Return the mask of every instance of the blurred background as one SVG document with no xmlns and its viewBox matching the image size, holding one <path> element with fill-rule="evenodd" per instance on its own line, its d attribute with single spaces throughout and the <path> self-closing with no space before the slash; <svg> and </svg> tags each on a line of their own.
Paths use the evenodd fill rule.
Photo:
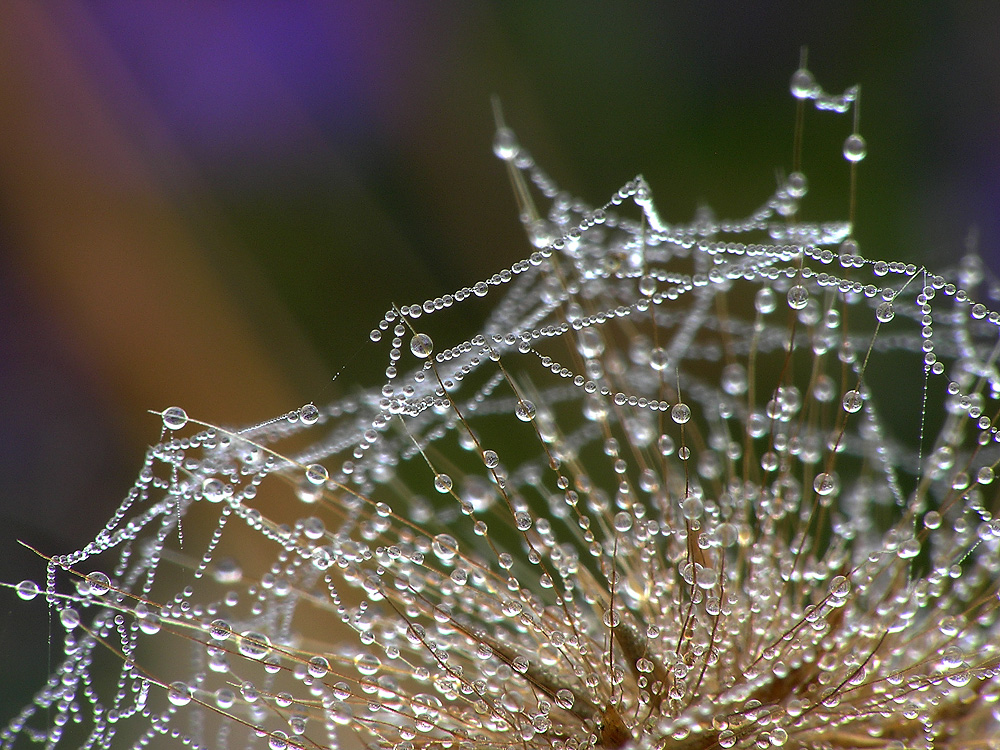
<svg viewBox="0 0 1000 750">
<path fill-rule="evenodd" d="M 857 238 L 865 255 L 946 267 L 962 253 L 971 229 L 990 268 L 1000 264 L 1000 6 L 968 3 L 753 3 L 451 2 L 143 3 L 5 0 L 0 5 L 0 580 L 42 579 L 44 562 L 15 543 L 19 538 L 50 554 L 68 553 L 93 537 L 129 488 L 146 445 L 158 439 L 160 420 L 146 411 L 176 404 L 210 423 L 247 424 L 381 380 L 382 354 L 372 360 L 367 333 L 389 305 L 423 301 L 485 277 L 528 253 L 504 170 L 492 153 L 491 94 L 497 94 L 520 140 L 558 184 L 595 205 L 641 171 L 652 186 L 659 210 L 669 221 L 687 221 L 702 202 L 726 216 L 746 216 L 770 194 L 777 170 L 790 170 L 795 106 L 787 87 L 804 44 L 816 79 L 831 93 L 862 83 L 861 130 L 870 148 L 859 174 Z M 23 602 L 0 590 L 0 721 L 5 722 L 48 675 L 47 616 L 43 601 Z M 803 162 L 815 194 L 806 199 L 805 218 L 846 218 L 848 169 L 839 152 L 850 122 L 815 111 L 807 117 Z"/>
</svg>

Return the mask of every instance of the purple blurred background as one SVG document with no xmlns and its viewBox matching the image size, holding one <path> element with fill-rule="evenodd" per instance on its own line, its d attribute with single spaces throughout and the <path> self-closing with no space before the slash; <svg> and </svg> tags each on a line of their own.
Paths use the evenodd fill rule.
<svg viewBox="0 0 1000 750">
<path fill-rule="evenodd" d="M 565 187 L 598 204 L 639 171 L 651 182 L 659 209 L 669 220 L 686 221 L 701 201 L 725 215 L 746 215 L 773 189 L 776 169 L 790 166 L 794 106 L 787 83 L 805 43 L 816 78 L 831 92 L 860 81 L 863 88 L 861 128 L 870 148 L 860 171 L 857 236 L 866 255 L 907 259 L 941 269 L 959 256 L 972 227 L 990 267 L 1000 266 L 1000 5 L 840 3 L 838 8 L 797 10 L 795 3 L 714 2 L 708 11 L 656 3 L 304 2 L 142 3 L 9 0 L 0 9 L 0 581 L 41 578 L 43 563 L 13 541 L 21 538 L 54 555 L 78 547 L 94 535 L 128 488 L 146 444 L 157 439 L 159 420 L 145 411 L 177 404 L 211 422 L 241 424 L 329 398 L 355 383 L 374 384 L 384 363 L 366 361 L 366 333 L 390 304 L 416 302 L 483 278 L 528 252 L 503 169 L 491 154 L 490 94 L 500 95 L 508 122 L 543 167 Z M 46 675 L 46 614 L 40 601 L 26 604 L 0 591 L 0 651 L 5 673 L 22 676 L 0 686 L 0 720 L 6 720 Z M 847 169 L 838 152 L 849 123 L 817 114 L 807 122 L 804 165 L 817 196 L 806 204 L 812 218 L 845 216 Z"/>
</svg>

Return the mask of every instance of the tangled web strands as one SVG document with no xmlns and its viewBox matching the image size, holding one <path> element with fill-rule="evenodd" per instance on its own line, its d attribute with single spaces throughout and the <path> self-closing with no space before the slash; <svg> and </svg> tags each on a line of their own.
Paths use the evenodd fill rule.
<svg viewBox="0 0 1000 750">
<path fill-rule="evenodd" d="M 50 560 L 45 588 L 20 584 L 23 599 L 42 593 L 62 627 L 63 660 L 47 684 L 2 734 L 3 746 L 280 748 L 587 748 L 984 748 L 998 745 L 1000 532 L 994 474 L 999 457 L 998 315 L 974 300 L 984 274 L 974 254 L 963 259 L 954 282 L 910 265 L 862 257 L 846 222 L 806 223 L 795 219 L 807 182 L 797 171 L 747 220 L 719 221 L 704 211 L 690 225 L 664 223 L 641 177 L 596 210 L 558 191 L 501 122 L 494 147 L 511 173 L 534 254 L 492 278 L 438 299 L 389 311 L 370 337 L 389 349 L 386 384 L 321 408 L 311 405 L 253 428 L 231 431 L 197 422 L 177 407 L 163 411 L 164 432 L 118 512 L 84 550 Z M 435 325 L 466 299 L 501 297 L 478 334 L 450 348 L 435 345 Z M 855 95 L 826 96 L 799 70 L 791 90 L 802 102 L 847 112 Z M 850 162 L 864 154 L 856 133 L 844 145 Z"/>
</svg>

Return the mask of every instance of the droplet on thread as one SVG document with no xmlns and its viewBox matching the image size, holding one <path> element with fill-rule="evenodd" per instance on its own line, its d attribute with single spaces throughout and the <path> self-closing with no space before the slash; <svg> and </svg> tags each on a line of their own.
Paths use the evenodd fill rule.
<svg viewBox="0 0 1000 750">
<path fill-rule="evenodd" d="M 164 427 L 171 430 L 175 430 L 183 428 L 187 423 L 189 418 L 184 409 L 174 406 L 164 410 L 161 415 Z"/>
<path fill-rule="evenodd" d="M 850 162 L 855 163 L 864 159 L 867 153 L 867 147 L 864 138 L 858 134 L 852 134 L 845 140 L 843 148 L 843 156 Z"/>
<path fill-rule="evenodd" d="M 424 359 L 430 356 L 433 350 L 433 341 L 429 335 L 422 333 L 417 333 L 412 338 L 410 342 L 410 349 L 414 356 Z"/>
</svg>

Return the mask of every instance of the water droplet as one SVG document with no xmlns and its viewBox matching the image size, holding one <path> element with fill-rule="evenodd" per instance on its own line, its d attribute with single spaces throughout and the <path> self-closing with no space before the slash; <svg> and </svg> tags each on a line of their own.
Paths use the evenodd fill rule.
<svg viewBox="0 0 1000 750">
<path fill-rule="evenodd" d="M 216 619 L 211 622 L 209 632 L 210 637 L 214 640 L 219 641 L 224 641 L 228 639 L 232 633 L 232 629 L 230 623 L 223 619 Z"/>
<path fill-rule="evenodd" d="M 629 512 L 622 511 L 615 515 L 613 523 L 615 529 L 619 532 L 623 533 L 628 531 L 632 528 L 633 522 L 632 516 Z"/>
<path fill-rule="evenodd" d="M 867 151 L 866 143 L 863 137 L 858 134 L 852 134 L 845 140 L 843 148 L 843 154 L 846 159 L 851 162 L 858 162 L 865 158 Z"/>
<path fill-rule="evenodd" d="M 202 497 L 209 502 L 216 503 L 222 501 L 226 494 L 226 486 L 222 481 L 213 477 L 204 480 L 202 484 Z"/>
<path fill-rule="evenodd" d="M 458 550 L 458 541 L 451 535 L 442 533 L 435 536 L 432 544 L 432 548 L 436 556 L 443 562 L 450 562 L 457 556 Z"/>
<path fill-rule="evenodd" d="M 321 464 L 312 464 L 307 466 L 305 475 L 307 480 L 312 484 L 317 486 L 325 484 L 329 478 L 328 470 Z"/>
<path fill-rule="evenodd" d="M 102 596 L 108 593 L 111 585 L 109 577 L 102 572 L 96 571 L 89 574 L 86 578 L 87 590 L 91 595 L 98 596 Z"/>
<path fill-rule="evenodd" d="M 430 356 L 433 350 L 433 341 L 429 335 L 422 333 L 417 333 L 412 338 L 410 342 L 410 349 L 414 356 L 424 359 Z"/>
<path fill-rule="evenodd" d="M 305 425 L 313 425 L 320 419 L 320 411 L 314 404 L 310 403 L 300 408 L 299 415 L 301 422 Z"/>
<path fill-rule="evenodd" d="M 831 581 L 829 585 L 829 592 L 832 597 L 839 599 L 847 597 L 850 592 L 851 586 L 849 580 L 844 576 L 836 576 Z"/>
<path fill-rule="evenodd" d="M 883 323 L 887 323 L 893 320 L 895 313 L 893 304 L 887 301 L 879 304 L 876 310 L 876 317 L 879 322 Z"/>
<path fill-rule="evenodd" d="M 39 588 L 37 583 L 32 580 L 22 580 L 16 587 L 17 596 L 24 601 L 29 601 L 35 598 L 39 593 Z"/>
<path fill-rule="evenodd" d="M 353 718 L 353 711 L 347 703 L 338 700 L 333 702 L 329 709 L 328 714 L 335 724 L 342 725 L 350 724 Z"/>
<path fill-rule="evenodd" d="M 808 69 L 800 68 L 793 73 L 790 84 L 790 90 L 793 97 L 800 100 L 812 98 L 818 90 L 818 88 L 812 73 Z M 733 745 L 725 745 L 722 747 L 730 747 Z"/>
<path fill-rule="evenodd" d="M 177 681 L 170 684 L 168 688 L 168 700 L 175 706 L 181 707 L 190 703 L 192 699 L 192 692 L 190 687 L 185 682 Z"/>
<path fill-rule="evenodd" d="M 862 407 L 864 402 L 860 393 L 856 390 L 850 390 L 845 393 L 842 403 L 844 410 L 849 413 L 857 413 Z"/>
<path fill-rule="evenodd" d="M 788 290 L 787 295 L 787 302 L 790 308 L 796 310 L 800 310 L 806 307 L 809 299 L 809 295 L 807 289 L 801 285 L 795 285 Z"/>
<path fill-rule="evenodd" d="M 574 702 L 574 698 L 573 693 L 569 690 L 564 688 L 556 691 L 555 700 L 556 704 L 562 708 L 568 710 L 572 709 Z"/>
<path fill-rule="evenodd" d="M 188 416 L 183 408 L 176 407 L 170 407 L 164 410 L 161 415 L 164 427 L 171 430 L 175 430 L 183 428 L 188 423 Z"/>
<path fill-rule="evenodd" d="M 777 305 L 776 297 L 773 291 L 770 287 L 763 287 L 756 292 L 754 303 L 756 310 L 762 314 L 768 314 L 774 311 Z"/>
<path fill-rule="evenodd" d="M 272 648 L 270 640 L 267 635 L 258 632 L 250 631 L 245 631 L 240 636 L 238 646 L 240 654 L 247 658 L 257 660 L 261 660 L 271 652 Z"/>
<path fill-rule="evenodd" d="M 671 417 L 676 424 L 685 424 L 691 419 L 691 409 L 684 403 L 678 403 L 671 409 Z"/>
<path fill-rule="evenodd" d="M 439 473 L 435 475 L 434 482 L 434 486 L 436 491 L 443 494 L 450 492 L 453 486 L 453 482 L 450 476 L 444 473 Z"/>
<path fill-rule="evenodd" d="M 833 494 L 837 489 L 837 482 L 835 476 L 830 473 L 823 472 L 816 475 L 813 484 L 814 491 L 821 496 L 827 497 Z"/>
<path fill-rule="evenodd" d="M 499 127 L 495 134 L 493 144 L 493 150 L 496 156 L 503 160 L 508 161 L 513 160 L 519 152 L 519 145 L 513 131 L 507 127 Z"/>
<path fill-rule="evenodd" d="M 659 372 L 668 368 L 669 364 L 667 352 L 663 347 L 653 347 L 649 353 L 649 361 L 651 368 Z"/>
<path fill-rule="evenodd" d="M 483 453 L 483 460 L 486 467 L 493 470 L 499 466 L 499 458 L 497 453 L 492 450 L 485 450 Z"/>
<path fill-rule="evenodd" d="M 532 421 L 536 415 L 536 408 L 533 402 L 525 399 L 520 399 L 515 407 L 515 414 L 519 420 L 526 422 Z"/>
<path fill-rule="evenodd" d="M 60 622 L 66 630 L 71 630 L 80 624 L 80 616 L 77 610 L 71 607 L 67 607 L 59 611 Z"/>
</svg>

